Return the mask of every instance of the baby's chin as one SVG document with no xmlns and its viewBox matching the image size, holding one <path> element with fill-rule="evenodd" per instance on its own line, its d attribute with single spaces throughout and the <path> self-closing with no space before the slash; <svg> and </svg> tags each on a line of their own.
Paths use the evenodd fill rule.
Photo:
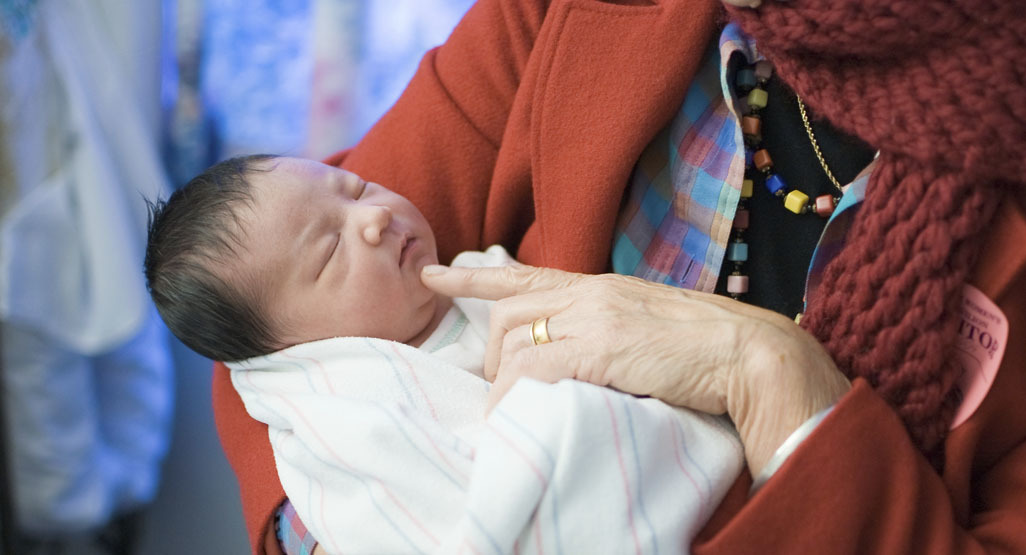
<svg viewBox="0 0 1026 555">
<path fill-rule="evenodd" d="M 429 301 L 422 305 L 423 314 L 419 310 L 415 320 L 416 324 L 412 330 L 409 330 L 409 337 L 402 342 L 415 347 L 419 347 L 433 332 L 437 327 L 440 320 L 437 316 L 437 312 L 438 300 L 437 296 L 433 296 Z"/>
</svg>

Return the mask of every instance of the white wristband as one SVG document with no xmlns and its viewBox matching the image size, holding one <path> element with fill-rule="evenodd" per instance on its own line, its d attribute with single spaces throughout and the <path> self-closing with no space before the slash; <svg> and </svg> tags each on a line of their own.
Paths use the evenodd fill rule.
<svg viewBox="0 0 1026 555">
<path fill-rule="evenodd" d="M 776 472 L 805 439 L 811 434 L 825 417 L 834 409 L 832 404 L 811 417 L 800 426 L 780 445 L 771 458 L 754 480 L 749 492 L 749 496 L 754 495 Z"/>
</svg>

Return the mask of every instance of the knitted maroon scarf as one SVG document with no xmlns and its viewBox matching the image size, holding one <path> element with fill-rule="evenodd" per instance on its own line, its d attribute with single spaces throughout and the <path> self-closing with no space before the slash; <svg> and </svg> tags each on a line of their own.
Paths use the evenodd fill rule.
<svg viewBox="0 0 1026 555">
<path fill-rule="evenodd" d="M 730 15 L 753 38 L 780 75 L 816 113 L 880 150 L 879 160 L 843 250 L 827 267 L 818 294 L 809 300 L 802 326 L 819 339 L 848 377 L 864 377 L 897 412 L 922 452 L 937 454 L 958 404 L 956 385 L 962 371 L 952 357 L 963 286 L 974 263 L 982 234 L 1011 183 L 1021 186 L 1026 167 L 1026 9 L 1016 0 L 795 0 L 788 3 L 766 0 L 759 9 L 730 9 Z"/>
</svg>

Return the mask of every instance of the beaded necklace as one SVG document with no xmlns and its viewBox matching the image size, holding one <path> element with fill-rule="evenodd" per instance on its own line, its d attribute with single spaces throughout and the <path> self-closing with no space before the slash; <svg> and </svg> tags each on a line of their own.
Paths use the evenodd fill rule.
<svg viewBox="0 0 1026 555">
<path fill-rule="evenodd" d="M 737 89 L 744 94 L 739 101 L 742 113 L 741 126 L 744 139 L 746 167 L 739 201 L 726 254 L 727 262 L 733 264 L 733 269 L 727 277 L 726 285 L 727 293 L 735 299 L 741 298 L 749 290 L 749 278 L 744 271 L 745 263 L 748 259 L 748 244 L 745 240 L 745 232 L 749 227 L 750 213 L 749 206 L 756 180 L 761 181 L 772 195 L 782 200 L 785 208 L 796 215 L 814 214 L 827 219 L 833 212 L 844 190 L 827 165 L 811 127 L 806 109 L 801 99 L 797 99 L 804 127 L 818 161 L 836 191 L 832 194 L 819 195 L 812 201 L 808 194 L 796 188 L 789 187 L 782 177 L 774 172 L 772 158 L 762 144 L 762 110 L 767 106 L 769 98 L 765 86 L 773 74 L 773 66 L 767 61 L 763 60 L 738 70 L 736 76 Z"/>
</svg>

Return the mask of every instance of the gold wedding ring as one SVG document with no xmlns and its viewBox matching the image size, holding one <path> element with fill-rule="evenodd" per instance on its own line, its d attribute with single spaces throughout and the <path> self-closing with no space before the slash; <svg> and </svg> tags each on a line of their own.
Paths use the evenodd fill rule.
<svg viewBox="0 0 1026 555">
<path fill-rule="evenodd" d="M 531 331 L 531 338 L 534 345 L 540 345 L 550 343 L 551 339 L 548 332 L 548 317 L 544 317 L 536 320 L 532 323 L 530 331 Z"/>
</svg>

